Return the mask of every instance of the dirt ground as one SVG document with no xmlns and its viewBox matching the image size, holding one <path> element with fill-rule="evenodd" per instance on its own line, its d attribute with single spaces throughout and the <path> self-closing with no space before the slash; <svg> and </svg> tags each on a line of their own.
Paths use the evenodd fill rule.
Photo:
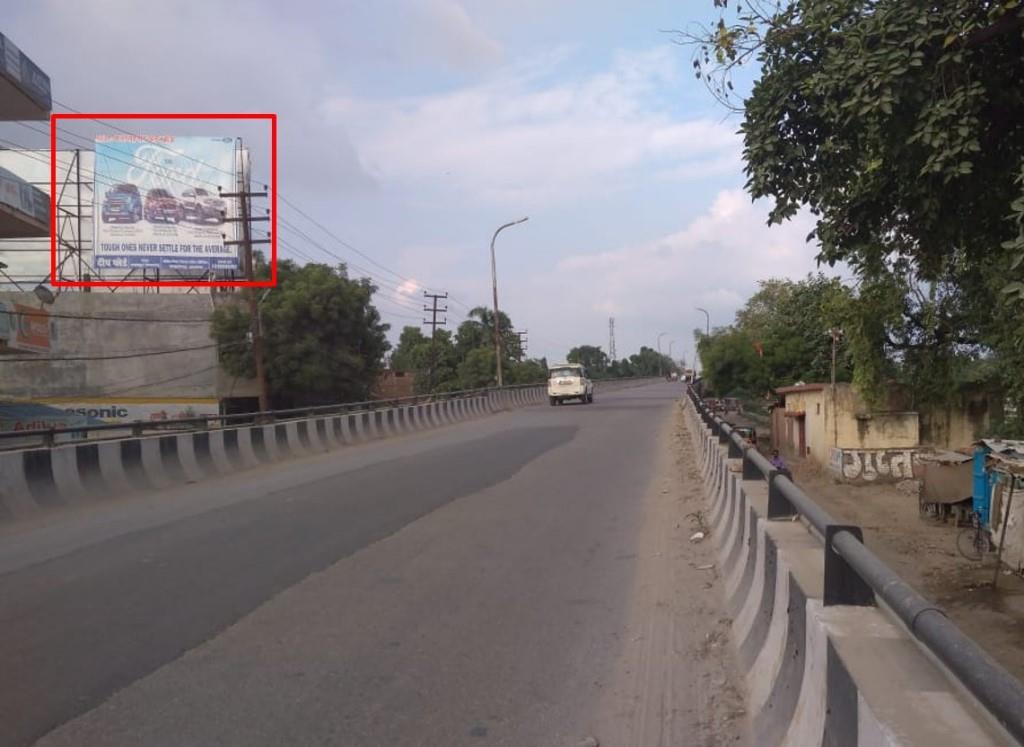
<svg viewBox="0 0 1024 747">
<path fill-rule="evenodd" d="M 897 485 L 878 485 L 856 486 L 838 483 L 824 470 L 805 461 L 790 463 L 795 480 L 805 492 L 836 518 L 863 527 L 866 544 L 918 591 L 946 610 L 950 619 L 1016 677 L 1024 680 L 1024 578 L 1001 572 L 996 591 L 992 589 L 994 561 L 970 562 L 957 552 L 955 542 L 958 530 L 954 526 L 919 517 L 917 495 Z"/>
<path fill-rule="evenodd" d="M 713 544 L 710 540 L 690 541 L 695 533 L 707 529 L 704 520 L 707 504 L 693 443 L 681 407 L 677 408 L 661 435 L 665 448 L 659 459 L 648 495 L 643 500 L 648 508 L 639 545 L 645 549 L 637 560 L 637 577 L 642 580 L 635 589 L 626 629 L 624 651 L 609 686 L 596 727 L 602 745 L 717 747 L 750 744 L 742 681 L 730 641 L 730 621 L 725 612 Z"/>
</svg>

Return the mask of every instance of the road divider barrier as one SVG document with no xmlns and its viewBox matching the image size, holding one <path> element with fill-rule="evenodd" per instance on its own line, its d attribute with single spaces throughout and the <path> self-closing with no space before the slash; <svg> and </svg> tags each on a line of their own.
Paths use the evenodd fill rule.
<svg viewBox="0 0 1024 747">
<path fill-rule="evenodd" d="M 449 394 L 441 398 L 419 398 L 409 403 L 396 402 L 387 407 L 359 402 L 359 409 L 278 420 L 259 424 L 241 424 L 209 429 L 194 429 L 202 420 L 167 421 L 155 427 L 171 428 L 192 425 L 191 430 L 0 451 L 0 524 L 30 518 L 44 512 L 213 478 L 292 458 L 323 453 L 339 448 L 451 425 L 516 408 L 548 403 L 544 384 Z M 54 430 L 49 436 L 78 432 L 82 435 L 121 434 L 130 426 Z M 648 383 L 650 379 L 599 382 L 599 392 Z M 340 406 L 334 410 L 356 406 Z"/>
<path fill-rule="evenodd" d="M 790 745 L 979 746 L 1019 744 L 1024 733 L 1024 687 L 957 630 L 938 609 L 919 598 L 861 544 L 860 529 L 836 523 L 727 424 L 710 414 L 692 391 L 684 405 L 699 454 L 699 468 L 711 502 L 706 515 L 715 550 L 739 669 L 745 673 L 751 729 L 759 746 Z"/>
</svg>

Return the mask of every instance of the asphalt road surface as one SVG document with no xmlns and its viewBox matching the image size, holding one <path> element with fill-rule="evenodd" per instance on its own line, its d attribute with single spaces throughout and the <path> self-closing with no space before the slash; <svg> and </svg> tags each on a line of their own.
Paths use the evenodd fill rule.
<svg viewBox="0 0 1024 747">
<path fill-rule="evenodd" d="M 690 543 L 703 504 L 688 439 L 679 432 L 679 385 L 664 383 L 599 395 L 594 405 L 537 406 L 407 437 L 352 448 L 6 529 L 0 536 L 0 745 L 171 746 L 246 745 L 575 745 L 591 735 L 607 746 L 735 744 L 742 736 L 741 714 L 709 543 Z"/>
</svg>

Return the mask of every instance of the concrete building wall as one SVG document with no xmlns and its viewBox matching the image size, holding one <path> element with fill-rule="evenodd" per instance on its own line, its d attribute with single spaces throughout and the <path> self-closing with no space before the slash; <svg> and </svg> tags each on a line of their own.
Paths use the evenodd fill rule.
<svg viewBox="0 0 1024 747">
<path fill-rule="evenodd" d="M 0 386 L 0 398 L 13 399 L 143 397 L 183 398 L 212 398 L 256 396 L 254 381 L 237 381 L 220 371 L 208 321 L 216 300 L 208 294 L 126 294 L 104 292 L 63 292 L 48 309 L 51 313 L 51 340 L 49 353 L 8 351 Z M 9 309 L 16 303 L 40 309 L 40 302 L 30 293 L 0 293 L 0 299 Z M 102 320 L 94 317 L 127 317 L 174 321 L 130 322 Z M 29 358 L 38 355 L 39 362 L 13 362 L 9 358 Z M 146 352 L 191 349 L 168 354 L 140 355 Z"/>
<path fill-rule="evenodd" d="M 827 442 L 826 437 L 827 413 L 822 390 L 809 390 L 787 394 L 783 416 L 786 432 L 782 440 L 784 446 L 782 450 L 791 455 L 811 458 L 823 463 L 827 456 Z M 801 451 L 801 430 L 803 434 L 803 450 Z"/>
<path fill-rule="evenodd" d="M 1002 419 L 1003 411 L 1003 399 L 1001 394 L 980 390 L 972 391 L 968 390 L 963 392 L 948 405 L 922 409 L 920 423 L 921 443 L 951 450 L 969 447 L 980 438 L 989 434 L 994 423 Z"/>
<path fill-rule="evenodd" d="M 919 442 L 918 412 L 870 412 L 863 401 L 849 384 L 838 384 L 833 392 L 830 385 L 812 385 L 793 391 L 784 391 L 785 407 L 781 420 L 777 417 L 775 422 L 784 424 L 785 432 L 778 441 L 787 453 L 811 459 L 824 466 L 834 462 L 833 449 L 863 451 L 915 448 Z M 803 429 L 804 449 L 800 449 L 800 430 Z"/>
</svg>

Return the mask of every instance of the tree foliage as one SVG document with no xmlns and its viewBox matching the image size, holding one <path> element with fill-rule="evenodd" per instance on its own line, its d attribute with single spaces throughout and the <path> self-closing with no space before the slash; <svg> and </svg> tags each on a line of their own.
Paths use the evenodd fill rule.
<svg viewBox="0 0 1024 747">
<path fill-rule="evenodd" d="M 735 323 L 728 327 L 717 329 L 710 335 L 698 334 L 698 349 L 706 382 L 712 391 L 720 395 L 764 395 L 779 386 L 790 385 L 799 381 L 829 381 L 832 373 L 832 332 L 849 313 L 854 296 L 839 280 L 818 274 L 799 281 L 772 279 L 760 282 L 759 289 L 737 313 Z M 844 346 L 837 357 L 836 376 L 838 381 L 850 381 L 851 365 Z"/>
<path fill-rule="evenodd" d="M 383 357 L 389 346 L 385 334 L 388 329 L 371 303 L 375 287 L 367 280 L 349 279 L 344 266 L 333 267 L 321 264 L 298 265 L 286 259 L 278 264 L 278 284 L 260 303 L 267 380 L 275 407 L 301 406 L 368 399 L 371 388 L 382 366 Z M 256 375 L 250 340 L 251 322 L 247 306 L 240 303 L 227 303 L 218 307 L 213 314 L 211 335 L 218 342 L 221 366 L 230 374 L 250 377 Z M 258 264 L 260 275 L 266 276 L 265 263 Z"/>
<path fill-rule="evenodd" d="M 455 334 L 443 329 L 438 329 L 433 338 L 424 335 L 419 327 L 407 326 L 403 328 L 398 344 L 391 356 L 391 365 L 395 370 L 415 371 L 415 388 L 418 393 L 442 392 L 481 388 L 496 385 L 493 312 L 483 307 L 476 307 L 469 312 L 467 319 L 460 324 Z M 511 320 L 504 312 L 500 312 L 500 324 L 502 332 L 503 380 L 508 385 L 538 383 L 546 381 L 547 369 L 545 360 L 522 359 L 522 350 L 519 338 L 513 331 Z"/>
<path fill-rule="evenodd" d="M 819 261 L 846 264 L 858 274 L 856 301 L 845 308 L 844 331 L 857 382 L 869 392 L 893 377 L 912 384 L 921 401 L 941 399 L 978 371 L 977 360 L 1018 400 L 1024 398 L 1021 369 L 1024 364 L 1024 161 L 1024 9 L 1020 0 L 949 0 L 940 4 L 889 0 L 757 0 L 735 4 L 713 0 L 721 16 L 716 26 L 682 35 L 681 42 L 694 44 L 696 74 L 707 81 L 717 97 L 741 110 L 748 191 L 771 202 L 770 221 L 780 223 L 806 208 L 817 221 L 810 237 L 819 243 Z M 750 91 L 733 93 L 736 67 L 750 61 L 760 67 Z"/>
</svg>

